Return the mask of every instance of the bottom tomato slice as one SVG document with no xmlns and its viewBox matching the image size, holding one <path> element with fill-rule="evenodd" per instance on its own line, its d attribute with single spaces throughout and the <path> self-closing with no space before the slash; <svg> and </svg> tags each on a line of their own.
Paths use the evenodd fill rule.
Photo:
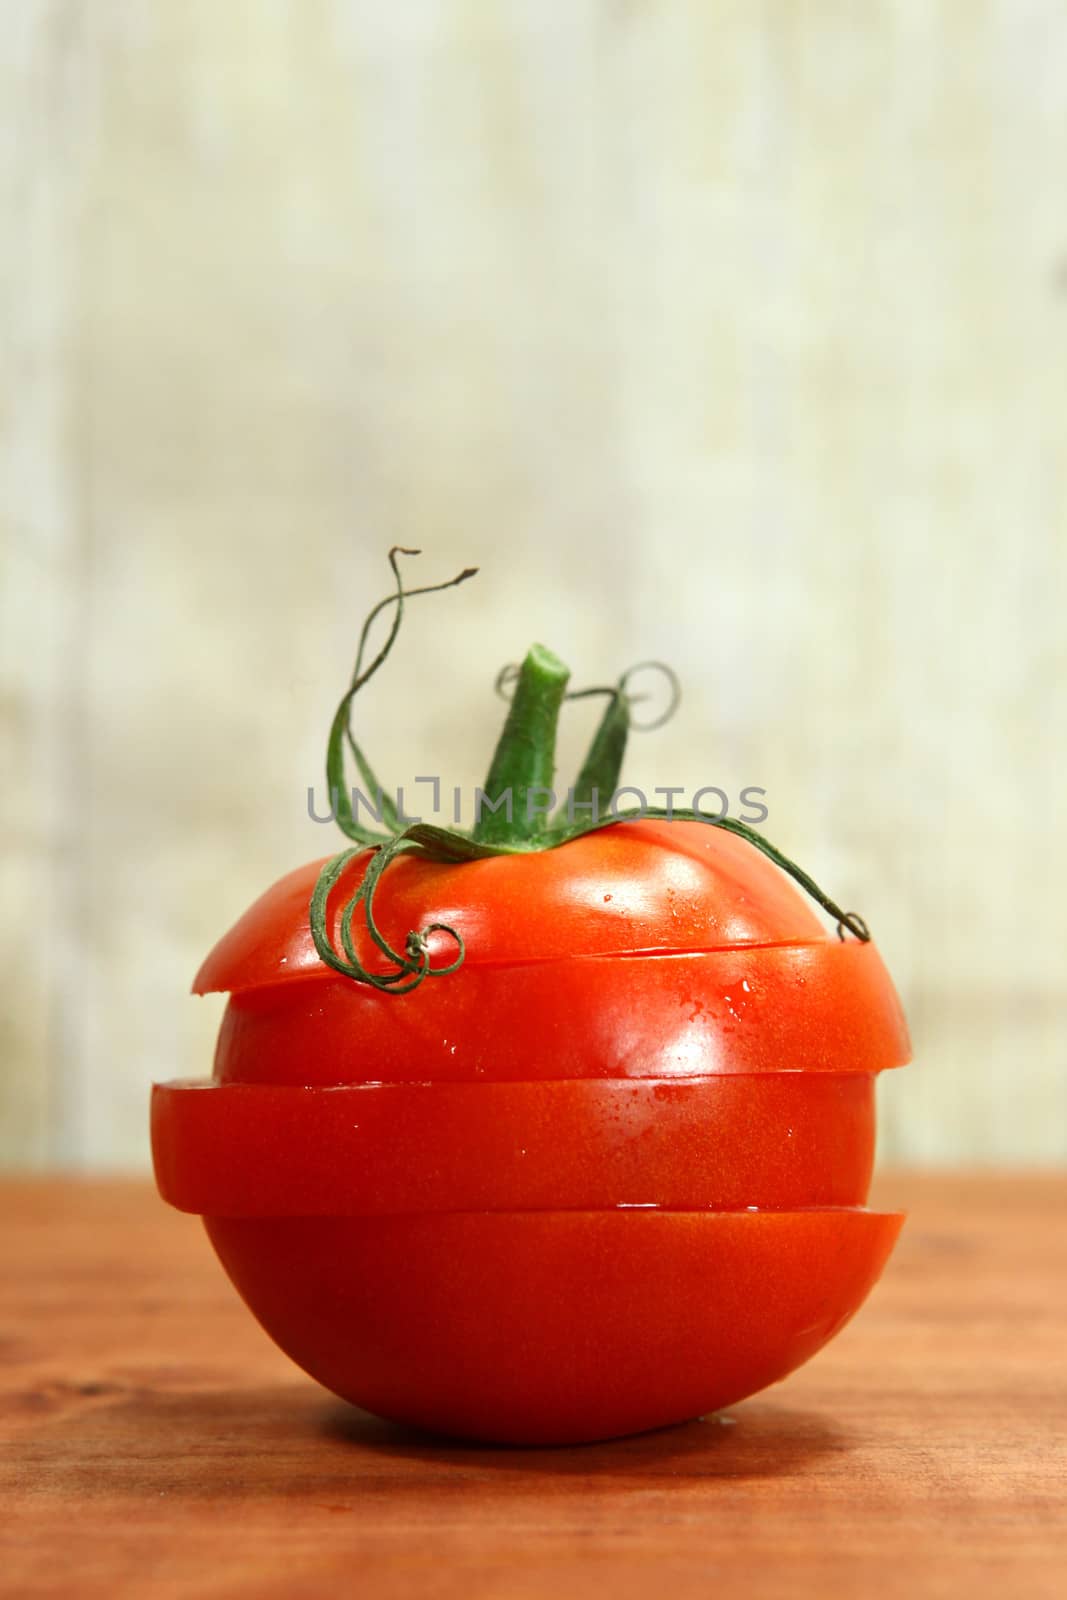
<svg viewBox="0 0 1067 1600">
<path fill-rule="evenodd" d="M 359 1085 L 316 1087 L 258 1084 L 176 1083 L 154 1086 L 151 1136 L 157 1179 L 162 1197 L 180 1209 L 216 1216 L 304 1216 L 482 1210 L 555 1210 L 626 1206 L 731 1209 L 863 1204 L 875 1155 L 874 1078 L 859 1074 L 762 1073 L 685 1079 L 583 1080 L 528 1083 Z"/>
<path fill-rule="evenodd" d="M 510 1443 L 572 1443 L 611 1437 L 678 1422 L 736 1402 L 788 1374 L 825 1344 L 856 1311 L 881 1273 L 903 1218 L 848 1209 L 781 1213 L 700 1213 L 649 1211 L 461 1214 L 326 1218 L 206 1218 L 207 1231 L 231 1280 L 268 1333 L 303 1369 L 341 1397 L 382 1416 L 450 1435 Z"/>
</svg>

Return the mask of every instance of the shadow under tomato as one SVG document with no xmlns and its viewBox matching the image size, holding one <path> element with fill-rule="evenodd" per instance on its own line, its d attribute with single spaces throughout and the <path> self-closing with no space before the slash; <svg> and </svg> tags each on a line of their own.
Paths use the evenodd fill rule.
<svg viewBox="0 0 1067 1600">
<path fill-rule="evenodd" d="M 0 1489 L 46 1494 L 53 1504 L 152 1499 L 235 1501 L 270 1498 L 309 1503 L 329 1511 L 353 1510 L 353 1496 L 376 1515 L 399 1516 L 429 1490 L 446 1499 L 478 1495 L 480 1483 L 494 1494 L 522 1496 L 554 1482 L 583 1479 L 624 1491 L 655 1480 L 696 1483 L 706 1479 L 746 1479 L 799 1474 L 815 1458 L 850 1452 L 852 1441 L 813 1414 L 755 1400 L 728 1413 L 637 1436 L 584 1446 L 521 1448 L 448 1441 L 378 1419 L 302 1383 L 232 1389 L 161 1387 L 149 1382 L 100 1381 L 88 1374 L 85 1381 L 41 1384 L 8 1394 L 0 1407 L 6 1440 L 0 1471 Z"/>
<path fill-rule="evenodd" d="M 328 1403 L 321 1424 L 324 1434 L 382 1457 L 455 1469 L 520 1474 L 527 1489 L 532 1479 L 565 1475 L 634 1478 L 747 1478 L 781 1476 L 798 1472 L 812 1459 L 850 1450 L 848 1438 L 814 1414 L 752 1400 L 731 1410 L 645 1433 L 581 1445 L 524 1447 L 455 1440 L 382 1420 L 342 1402 Z"/>
</svg>

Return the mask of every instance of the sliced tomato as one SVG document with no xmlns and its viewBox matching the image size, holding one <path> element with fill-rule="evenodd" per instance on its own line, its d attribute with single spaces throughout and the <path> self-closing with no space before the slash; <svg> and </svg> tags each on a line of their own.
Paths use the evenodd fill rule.
<svg viewBox="0 0 1067 1600">
<path fill-rule="evenodd" d="M 626 822 L 554 849 L 450 865 L 401 856 L 384 870 L 374 903 L 378 926 L 395 950 L 430 923 L 448 924 L 465 942 L 464 964 L 401 995 L 335 975 L 314 950 L 307 913 L 320 862 L 291 874 L 254 904 L 205 961 L 195 988 L 231 991 L 211 1085 L 161 1085 L 153 1093 L 153 1142 L 159 1188 L 172 1203 L 201 1213 L 226 1270 L 264 1327 L 301 1366 L 339 1394 L 386 1416 L 455 1434 L 515 1442 L 569 1442 L 626 1433 L 681 1420 L 752 1393 L 809 1358 L 856 1309 L 879 1274 L 902 1220 L 854 1209 L 866 1195 L 873 1151 L 873 1075 L 910 1054 L 900 1003 L 873 945 L 836 941 L 787 877 L 747 842 L 700 823 Z M 337 949 L 341 913 L 369 859 L 352 861 L 327 907 Z M 390 969 L 359 914 L 352 931 L 365 973 Z M 453 960 L 455 943 L 444 932 L 430 936 L 433 966 Z"/>
<path fill-rule="evenodd" d="M 499 856 L 457 865 L 401 856 L 386 869 L 377 890 L 374 915 L 393 948 L 403 950 L 408 931 L 443 922 L 463 935 L 467 966 L 618 952 L 695 951 L 778 943 L 825 943 L 831 936 L 789 878 L 747 841 L 701 822 L 626 821 L 546 851 Z M 196 976 L 194 991 L 238 990 L 326 973 L 311 937 L 307 911 L 322 861 L 313 862 L 287 875 L 260 897 L 216 945 Z M 336 948 L 341 909 L 360 882 L 370 853 L 352 861 L 331 897 Z M 358 917 L 352 925 L 358 951 L 369 970 L 389 969 Z M 453 960 L 456 946 L 446 934 L 430 935 L 429 946 L 438 964 Z"/>
<path fill-rule="evenodd" d="M 276 1219 L 206 1218 L 207 1231 L 234 1285 L 271 1337 L 307 1372 L 342 1397 L 385 1417 L 456 1436 L 520 1444 L 557 1444 L 617 1436 L 681 1421 L 732 1403 L 783 1377 L 822 1347 L 856 1311 L 880 1274 L 903 1220 L 898 1215 L 841 1210 L 775 1213 L 547 1212 Z"/>
<path fill-rule="evenodd" d="M 874 1157 L 874 1079 L 856 1075 L 764 1075 L 681 1080 L 352 1086 L 335 1088 L 180 1083 L 155 1086 L 151 1137 L 160 1194 L 178 1208 L 213 1216 L 332 1215 L 440 1210 L 599 1208 L 619 1205 L 730 1209 L 863 1204 Z"/>
<path fill-rule="evenodd" d="M 911 1051 L 899 1000 L 874 945 L 836 942 L 822 945 L 727 951 L 706 955 L 587 958 L 503 967 L 465 966 L 406 995 L 392 996 L 340 977 L 241 992 L 231 997 L 219 1036 L 214 1072 L 221 1081 L 321 1084 L 367 1081 L 486 1081 L 554 1078 L 704 1076 L 714 1073 L 879 1071 L 905 1061 Z"/>
</svg>

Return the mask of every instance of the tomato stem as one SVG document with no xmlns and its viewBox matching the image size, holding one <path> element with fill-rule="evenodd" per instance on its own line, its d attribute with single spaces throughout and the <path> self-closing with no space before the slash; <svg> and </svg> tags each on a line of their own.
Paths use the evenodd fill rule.
<svg viewBox="0 0 1067 1600">
<path fill-rule="evenodd" d="M 608 804 L 618 785 L 630 729 L 630 701 L 619 685 L 608 691 L 610 698 L 568 797 L 568 802 L 555 819 L 557 826 L 573 824 L 577 816 L 596 820 Z"/>
<path fill-rule="evenodd" d="M 553 800 L 557 724 L 570 670 L 550 651 L 538 644 L 532 645 L 519 669 L 508 713 L 483 789 L 477 796 L 472 838 L 479 843 L 530 844 L 546 831 L 546 817 Z"/>
<path fill-rule="evenodd" d="M 397 557 L 420 553 L 395 546 L 388 555 L 397 587 L 369 613 L 363 627 L 351 681 L 334 714 L 327 745 L 327 778 L 338 825 L 357 844 L 332 857 L 321 869 L 309 908 L 310 928 L 319 957 L 335 971 L 390 995 L 410 992 L 426 978 L 453 973 L 464 961 L 462 934 L 447 924 L 436 923 L 408 932 L 403 952 L 390 946 L 374 915 L 374 893 L 389 864 L 404 852 L 455 865 L 499 855 L 554 848 L 594 831 L 639 817 L 700 821 L 743 837 L 778 866 L 835 919 L 840 939 L 848 932 L 863 943 L 871 938 L 865 921 L 857 914 L 843 911 L 808 874 L 751 827 L 737 820 L 678 808 L 617 809 L 613 804 L 630 729 L 660 726 L 675 710 L 680 694 L 674 671 L 660 662 L 643 662 L 625 672 L 616 685 L 566 692 L 570 670 L 548 649 L 535 643 L 519 668 L 505 668 L 496 681 L 499 693 L 513 680 L 514 692 L 483 790 L 476 799 L 476 819 L 471 833 L 421 822 L 403 826 L 395 805 L 385 795 L 349 724 L 354 697 L 387 659 L 402 624 L 405 599 L 461 584 L 478 570 L 470 567 L 444 583 L 405 590 Z M 557 724 L 563 700 L 607 694 L 608 702 L 565 806 L 548 821 L 554 775 Z M 650 667 L 667 677 L 672 695 L 666 711 L 650 723 L 634 724 L 631 708 L 641 697 L 630 690 L 630 677 Z M 383 833 L 358 822 L 346 783 L 346 750 L 378 802 Z M 360 907 L 369 941 L 393 969 L 382 974 L 369 970 L 356 947 L 352 922 Z M 363 667 L 371 624 L 391 606 L 395 610 L 387 638 L 369 666 Z M 447 965 L 431 967 L 427 939 L 433 932 L 447 933 L 458 949 Z M 349 865 L 366 856 L 357 884 L 339 911 L 329 903 Z M 339 925 L 340 951 L 332 934 L 335 919 Z"/>
</svg>

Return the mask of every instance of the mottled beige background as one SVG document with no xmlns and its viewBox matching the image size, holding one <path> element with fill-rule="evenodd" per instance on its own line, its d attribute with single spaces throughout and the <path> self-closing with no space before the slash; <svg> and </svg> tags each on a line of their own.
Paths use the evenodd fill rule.
<svg viewBox="0 0 1067 1600">
<path fill-rule="evenodd" d="M 1067 905 L 1063 830 L 1067 541 L 1067 11 L 1060 1 L 718 4 L 718 0 L 402 1 L 10 0 L 0 30 L 0 407 L 4 466 L 2 1151 L 9 1165 L 144 1163 L 148 1081 L 207 1069 L 219 1003 L 185 998 L 199 956 L 268 880 L 332 846 L 304 812 L 361 614 L 383 588 L 388 543 L 422 545 L 427 576 L 478 562 L 479 580 L 423 608 L 364 716 L 369 742 L 388 774 L 479 780 L 498 716 L 493 671 L 540 636 L 590 681 L 650 653 L 670 656 L 686 681 L 684 713 L 631 751 L 634 782 L 766 786 L 770 834 L 869 919 L 899 982 L 913 1026 L 918 1064 L 885 1085 L 883 1154 L 927 1161 L 1051 1161 L 1067 1156 Z"/>
</svg>

